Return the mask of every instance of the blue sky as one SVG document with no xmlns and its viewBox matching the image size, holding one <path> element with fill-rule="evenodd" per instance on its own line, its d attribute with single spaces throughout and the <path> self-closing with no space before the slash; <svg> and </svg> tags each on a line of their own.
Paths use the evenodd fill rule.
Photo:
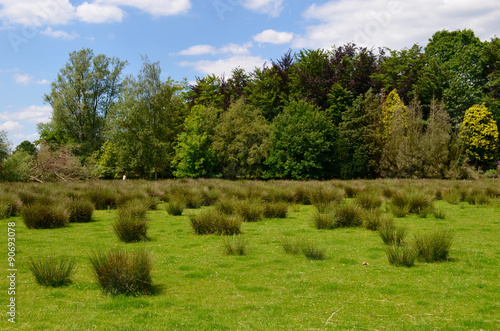
<svg viewBox="0 0 500 331">
<path fill-rule="evenodd" d="M 410 47 L 415 43 L 424 46 L 435 31 L 446 29 L 450 30 L 470 28 L 483 40 L 489 40 L 500 33 L 500 6 L 496 0 L 471 1 L 467 0 L 334 0 L 308 1 L 298 0 L 127 0 L 0 0 L 0 130 L 6 130 L 13 148 L 24 140 L 37 140 L 36 123 L 50 121 L 51 107 L 43 102 L 43 96 L 50 91 L 50 83 L 56 79 L 58 71 L 66 64 L 70 52 L 84 48 L 92 48 L 95 54 L 103 54 L 129 61 L 124 73 L 136 75 L 141 65 L 141 55 L 147 55 L 153 61 L 159 61 L 165 78 L 169 76 L 176 80 L 194 81 L 196 76 L 204 76 L 211 73 L 229 75 L 232 68 L 239 66 L 249 71 L 279 57 L 289 49 L 296 51 L 303 48 L 328 48 L 350 42 L 369 47 L 388 47 L 394 49 Z"/>
</svg>

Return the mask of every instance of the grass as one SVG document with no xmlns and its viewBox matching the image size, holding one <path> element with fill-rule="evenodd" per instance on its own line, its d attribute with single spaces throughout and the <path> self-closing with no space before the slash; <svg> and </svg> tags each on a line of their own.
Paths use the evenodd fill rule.
<svg viewBox="0 0 500 331">
<path fill-rule="evenodd" d="M 224 240 L 224 252 L 228 255 L 237 255 L 242 256 L 246 255 L 248 246 L 248 244 L 246 240 L 243 236 L 239 235 L 234 235 L 231 237 L 226 237 Z"/>
<path fill-rule="evenodd" d="M 420 234 L 415 236 L 415 246 L 418 253 L 418 257 L 419 261 L 428 262 L 435 262 L 444 261 L 448 259 L 449 254 L 453 239 L 453 235 L 447 230 L 439 229 L 440 230 L 435 230 L 429 233 Z"/>
<path fill-rule="evenodd" d="M 18 316 L 16 326 L 4 319 L 0 320 L 0 329 L 5 330 L 239 330 L 350 330 L 354 329 L 421 330 L 495 330 L 498 324 L 498 286 L 500 251 L 498 246 L 500 211 L 498 198 L 492 198 L 489 205 L 454 205 L 444 201 L 434 201 L 435 206 L 446 213 L 446 219 L 436 219 L 431 213 L 425 219 L 413 214 L 394 219 L 395 226 L 407 226 L 409 241 L 416 234 L 448 229 L 453 235 L 453 243 L 447 261 L 440 263 L 424 263 L 416 260 L 411 268 L 395 267 L 388 262 L 384 245 L 377 232 L 361 228 L 340 228 L 330 231 L 316 229 L 310 221 L 316 211 L 311 205 L 295 205 L 284 219 L 265 219 L 259 222 L 242 223 L 240 229 L 252 248 L 243 256 L 229 256 L 221 252 L 222 238 L 216 235 L 196 235 L 190 225 L 190 217 L 212 208 L 186 209 L 182 216 L 170 216 L 165 209 L 167 204 L 159 204 L 157 210 L 147 212 L 149 221 L 148 236 L 151 240 L 130 245 L 118 240 L 111 226 L 117 216 L 117 210 L 96 210 L 90 223 L 69 223 L 66 227 L 41 231 L 28 230 L 19 215 L 0 221 L 6 233 L 7 223 L 16 223 L 17 308 Z M 147 250 L 153 267 L 151 274 L 153 284 L 164 289 L 158 294 L 134 297 L 130 295 L 104 295 L 93 273 L 88 252 L 130 251 Z M 71 284 L 57 288 L 39 286 L 28 268 L 30 256 L 59 256 L 61 252 L 76 260 Z M 221 197 L 231 191 L 234 184 L 257 193 L 275 189 L 293 194 L 301 185 L 306 194 L 309 183 L 278 181 L 273 182 L 200 180 L 182 184 L 222 192 Z M 349 181 L 355 187 L 398 188 L 412 185 L 452 187 L 456 185 L 483 185 L 481 181 L 427 181 L 378 180 L 374 181 Z M 287 254 L 282 244 L 284 236 L 294 243 L 298 237 L 310 240 L 327 251 L 326 260 L 308 260 L 301 255 Z M 103 183 L 115 187 L 141 190 L 152 183 L 128 180 Z M 84 192 L 94 183 L 68 183 L 61 186 Z M 176 181 L 157 181 L 158 191 L 167 192 Z M 1 277 L 0 284 L 5 290 L 9 288 L 8 277 Z M 10 297 L 6 291 L 0 291 L 0 300 L 7 303 Z M 341 187 L 342 182 L 331 181 L 320 185 Z M 1 256 L 7 257 L 7 245 L 0 245 Z M 38 185 L 24 184 L 27 191 Z M 491 180 L 490 185 L 498 184 L 498 180 Z M 353 203 L 353 199 L 347 198 L 345 203 Z M 388 214 L 382 205 L 382 215 Z"/>
<path fill-rule="evenodd" d="M 67 210 L 62 206 L 56 205 L 49 205 L 38 203 L 23 206 L 20 212 L 22 218 L 27 228 L 32 229 L 49 229 L 58 228 L 66 226 L 69 220 L 69 214 Z"/>
<path fill-rule="evenodd" d="M 52 257 L 38 258 L 29 258 L 28 268 L 34 276 L 37 283 L 42 286 L 49 287 L 57 287 L 71 284 L 71 274 L 75 266 L 75 258 Z"/>
</svg>

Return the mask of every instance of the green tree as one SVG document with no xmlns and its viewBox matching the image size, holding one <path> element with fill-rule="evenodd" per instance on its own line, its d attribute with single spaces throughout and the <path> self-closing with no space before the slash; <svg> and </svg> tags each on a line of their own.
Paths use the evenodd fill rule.
<svg viewBox="0 0 500 331">
<path fill-rule="evenodd" d="M 215 108 L 198 105 L 192 108 L 190 113 L 186 118 L 184 122 L 184 131 L 179 135 L 177 144 L 175 148 L 176 154 L 174 161 L 174 176 L 182 178 L 187 177 L 195 178 L 200 177 L 210 177 L 215 175 L 217 159 L 216 154 L 211 147 L 215 134 L 215 127 L 217 123 L 218 112 Z"/>
<path fill-rule="evenodd" d="M 26 140 L 22 142 L 15 148 L 15 152 L 20 151 L 24 151 L 33 156 L 34 155 L 36 154 L 37 150 L 35 145 L 29 141 L 27 140 Z"/>
<path fill-rule="evenodd" d="M 246 103 L 243 98 L 231 104 L 227 111 L 222 113 L 215 129 L 215 134 L 212 145 L 212 149 L 216 154 L 222 168 L 222 175 L 227 178 L 260 178 L 263 174 L 263 163 L 268 154 L 269 146 L 269 126 L 266 120 L 258 109 Z"/>
<path fill-rule="evenodd" d="M 121 89 L 121 73 L 126 63 L 116 58 L 109 58 L 102 54 L 95 56 L 91 49 L 83 49 L 69 54 L 69 60 L 59 73 L 56 80 L 51 84 L 51 92 L 44 97 L 46 103 L 51 104 L 53 111 L 50 126 L 41 127 L 40 135 L 42 140 L 52 136 L 51 131 L 56 131 L 59 139 L 62 134 L 64 143 L 77 143 L 81 149 L 81 154 L 87 156 L 99 148 L 104 141 L 103 131 L 105 120 Z"/>
<path fill-rule="evenodd" d="M 185 107 L 181 93 L 183 87 L 169 78 L 165 81 L 161 81 L 161 69 L 158 62 L 152 63 L 145 57 L 138 78 L 128 77 L 125 82 L 124 88 L 116 104 L 112 109 L 108 126 L 109 141 L 116 145 L 119 161 L 119 169 L 128 174 L 143 177 L 152 177 L 156 179 L 160 176 L 164 177 L 172 175 L 171 163 L 174 157 L 174 144 L 182 125 Z"/>
<path fill-rule="evenodd" d="M 487 47 L 486 51 L 487 55 L 487 67 L 486 71 L 487 77 L 487 82 L 484 87 L 484 95 L 483 100 L 488 108 L 492 113 L 498 127 L 500 127 L 500 38 L 496 37 L 487 43 Z"/>
<path fill-rule="evenodd" d="M 0 165 L 8 156 L 10 152 L 10 143 L 7 138 L 7 134 L 5 131 L 1 130 L 0 131 Z"/>
<path fill-rule="evenodd" d="M 118 164 L 119 156 L 117 147 L 111 142 L 107 141 L 102 145 L 100 149 L 92 154 L 92 158 L 95 163 L 96 167 L 96 175 L 100 178 L 108 179 L 119 178 L 120 174 L 124 172 L 123 170 L 120 171 Z"/>
<path fill-rule="evenodd" d="M 477 167 L 483 167 L 483 169 L 488 169 L 493 166 L 497 151 L 498 141 L 498 128 L 493 118 L 492 114 L 483 103 L 482 105 L 474 105 L 467 110 L 465 114 L 464 120 L 461 124 L 459 134 L 463 148 L 464 147 L 466 155 L 473 164 Z"/>
<path fill-rule="evenodd" d="M 10 155 L 3 163 L 0 169 L 0 179 L 7 181 L 26 181 L 30 179 L 31 170 L 31 166 L 33 161 L 33 156 L 27 152 L 23 150 L 19 150 Z"/>
<path fill-rule="evenodd" d="M 337 177 L 339 172 L 337 161 L 336 152 L 338 133 L 337 127 L 314 105 L 302 100 L 303 101 L 291 101 L 281 114 L 276 117 L 272 125 L 271 134 L 271 141 L 272 145 L 268 158 L 265 163 L 269 166 L 267 177 L 272 178 L 281 178 L 302 179 L 311 178 L 316 179 Z"/>
</svg>

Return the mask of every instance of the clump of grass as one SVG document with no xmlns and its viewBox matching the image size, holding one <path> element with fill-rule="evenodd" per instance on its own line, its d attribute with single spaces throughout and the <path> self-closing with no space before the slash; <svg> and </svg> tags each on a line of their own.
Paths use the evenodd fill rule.
<svg viewBox="0 0 500 331">
<path fill-rule="evenodd" d="M 344 196 L 344 191 L 341 189 L 333 187 L 324 187 L 319 183 L 312 188 L 308 193 L 311 204 L 315 205 L 320 204 L 324 204 L 337 203 L 341 202 Z"/>
<path fill-rule="evenodd" d="M 389 216 L 380 212 L 379 210 L 370 210 L 364 213 L 362 226 L 367 229 L 373 231 L 374 231 L 378 230 L 381 225 L 381 224 L 392 223 L 394 222 L 392 218 Z"/>
<path fill-rule="evenodd" d="M 258 202 L 245 200 L 240 200 L 236 205 L 236 214 L 240 216 L 245 222 L 256 222 L 262 220 L 264 213 L 264 209 L 262 205 Z"/>
<path fill-rule="evenodd" d="M 230 235 L 240 234 L 241 232 L 240 228 L 241 228 L 242 219 L 237 216 L 231 216 L 220 213 L 213 209 L 207 209 L 200 212 L 196 214 L 189 216 L 191 226 L 196 234 L 203 235 L 207 234 Z"/>
<path fill-rule="evenodd" d="M 28 264 L 28 268 L 34 276 L 37 283 L 42 286 L 51 287 L 57 287 L 67 285 L 71 283 L 71 275 L 76 263 L 74 258 L 57 257 L 51 256 L 50 257 L 38 258 L 34 258 L 30 257 Z"/>
<path fill-rule="evenodd" d="M 113 228 L 119 239 L 127 243 L 147 240 L 148 219 L 146 217 L 146 213 L 148 209 L 148 205 L 142 200 L 131 200 L 117 210 L 117 218 L 113 224 Z"/>
<path fill-rule="evenodd" d="M 240 235 L 234 235 L 231 237 L 226 237 L 224 241 L 224 252 L 228 255 L 238 255 L 242 256 L 246 255 L 247 251 L 247 248 L 248 244 L 245 238 Z"/>
<path fill-rule="evenodd" d="M 168 203 L 166 207 L 167 213 L 174 216 L 178 216 L 182 215 L 183 212 L 186 207 L 186 205 L 184 202 L 179 199 L 171 199 Z"/>
<path fill-rule="evenodd" d="M 392 195 L 391 202 L 391 212 L 397 217 L 405 217 L 409 213 L 416 213 L 418 214 L 425 210 L 432 210 L 433 207 L 434 195 L 421 191 L 410 189 L 411 190 L 398 191 Z"/>
<path fill-rule="evenodd" d="M 344 185 L 344 191 L 347 198 L 352 198 L 356 196 L 357 196 L 358 193 L 362 191 L 360 187 L 359 186 L 351 185 Z"/>
<path fill-rule="evenodd" d="M 275 202 L 273 203 L 266 203 L 264 206 L 264 217 L 267 218 L 286 218 L 288 213 L 288 204 L 285 202 Z"/>
<path fill-rule="evenodd" d="M 60 228 L 66 226 L 69 220 L 69 215 L 68 211 L 61 206 L 41 204 L 39 203 L 36 203 L 22 207 L 20 213 L 22 218 L 27 228 L 32 229 L 47 229 Z"/>
<path fill-rule="evenodd" d="M 145 251 L 140 251 L 136 253 L 129 253 L 122 251 L 113 251 L 106 254 L 102 253 L 95 253 L 90 258 L 90 262 L 95 276 L 103 292 L 113 295 L 121 294 L 134 296 L 151 294 L 153 289 L 151 273 L 152 265 L 150 255 Z"/>
<path fill-rule="evenodd" d="M 21 208 L 23 203 L 22 202 L 15 194 L 11 193 L 5 193 L 0 196 L 0 219 L 9 217 L 14 216 L 16 216 Z"/>
<path fill-rule="evenodd" d="M 87 195 L 91 202 L 94 203 L 96 210 L 100 210 L 115 209 L 117 205 L 118 193 L 108 188 L 105 188 L 98 186 L 87 192 Z"/>
<path fill-rule="evenodd" d="M 356 204 L 365 209 L 371 210 L 372 209 L 379 209 L 382 204 L 382 200 L 378 192 L 373 190 L 365 190 L 357 194 L 354 200 Z"/>
<path fill-rule="evenodd" d="M 326 250 L 322 247 L 318 246 L 315 242 L 309 241 L 303 241 L 298 244 L 300 245 L 299 246 L 301 251 L 307 259 L 312 260 L 324 260 L 326 257 Z"/>
<path fill-rule="evenodd" d="M 281 245 L 286 253 L 288 254 L 297 255 L 300 251 L 300 247 L 297 241 L 293 241 L 293 240 L 286 236 L 284 236 L 281 241 Z"/>
<path fill-rule="evenodd" d="M 410 246 L 391 245 L 385 247 L 385 251 L 388 261 L 391 265 L 409 267 L 413 266 L 415 261 L 417 257 L 417 254 L 414 248 Z"/>
<path fill-rule="evenodd" d="M 218 200 L 215 205 L 215 209 L 219 212 L 227 215 L 231 215 L 235 213 L 236 211 L 236 207 L 238 202 L 236 199 L 232 198 L 223 198 L 219 200 Z"/>
<path fill-rule="evenodd" d="M 73 199 L 66 202 L 66 207 L 69 213 L 69 222 L 82 223 L 91 221 L 92 215 L 94 211 L 94 205 L 90 201 L 83 199 Z"/>
<path fill-rule="evenodd" d="M 452 234 L 446 230 L 438 230 L 433 232 L 425 234 L 416 235 L 414 240 L 416 249 L 418 253 L 418 257 L 419 261 L 428 262 L 432 262 L 443 261 L 447 259 L 449 254 L 453 238 Z"/>
<path fill-rule="evenodd" d="M 491 202 L 489 197 L 486 193 L 482 192 L 477 192 L 477 191 L 470 194 L 469 194 L 465 197 L 465 201 L 469 203 L 471 205 L 487 205 Z"/>
<path fill-rule="evenodd" d="M 362 225 L 362 217 L 363 213 L 361 208 L 354 204 L 339 204 L 334 210 L 336 222 L 337 227 L 358 227 Z"/>
<path fill-rule="evenodd" d="M 446 213 L 445 211 L 441 209 L 435 208 L 433 211 L 434 217 L 437 219 L 445 219 L 446 217 Z"/>
<path fill-rule="evenodd" d="M 333 229 L 338 227 L 337 222 L 335 215 L 335 213 L 331 212 L 322 213 L 320 212 L 316 212 L 313 217 L 313 222 L 316 228 L 319 229 Z"/>
<path fill-rule="evenodd" d="M 23 205 L 26 205 L 34 203 L 37 199 L 37 194 L 34 192 L 30 190 L 20 190 L 22 191 L 18 192 L 18 196 L 22 202 Z"/>
<path fill-rule="evenodd" d="M 145 218 L 146 214 L 149 209 L 149 205 L 147 201 L 143 199 L 134 199 L 128 201 L 117 209 L 117 216 L 120 217 L 127 216 L 131 216 L 135 218 Z"/>
<path fill-rule="evenodd" d="M 460 190 L 456 189 L 448 189 L 444 191 L 442 195 L 444 200 L 449 203 L 455 205 L 462 201 L 462 194 Z"/>
<path fill-rule="evenodd" d="M 407 232 L 407 228 L 403 226 L 396 226 L 391 218 L 381 222 L 377 230 L 381 238 L 386 245 L 393 245 L 400 246 L 404 245 L 405 240 Z"/>
</svg>

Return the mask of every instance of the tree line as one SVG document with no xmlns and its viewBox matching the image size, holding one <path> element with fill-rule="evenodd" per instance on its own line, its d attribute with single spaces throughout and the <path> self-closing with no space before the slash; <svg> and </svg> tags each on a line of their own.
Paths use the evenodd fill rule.
<svg viewBox="0 0 500 331">
<path fill-rule="evenodd" d="M 133 177 L 148 178 L 192 177 L 308 179 L 397 177 L 402 178 L 468 178 L 477 170 L 494 172 L 498 165 L 500 112 L 500 38 L 482 42 L 472 30 L 442 31 L 435 32 L 425 47 L 417 45 L 400 50 L 363 48 L 351 43 L 329 49 L 290 51 L 250 72 L 235 67 L 229 77 L 213 75 L 197 78 L 194 84 L 161 78 L 160 64 L 145 57 L 138 76 L 121 77 L 126 62 L 84 49 L 73 52 L 51 86 L 51 92 L 43 98 L 54 108 L 50 123 L 38 125 L 40 137 L 36 148 L 25 141 L 11 154 L 0 144 L 0 167 L 3 179 L 31 179 L 37 180 L 92 176 L 103 178 Z M 30 163 L 27 172 L 18 165 Z M 0 135 L 0 142 L 5 142 L 5 136 Z"/>
</svg>

